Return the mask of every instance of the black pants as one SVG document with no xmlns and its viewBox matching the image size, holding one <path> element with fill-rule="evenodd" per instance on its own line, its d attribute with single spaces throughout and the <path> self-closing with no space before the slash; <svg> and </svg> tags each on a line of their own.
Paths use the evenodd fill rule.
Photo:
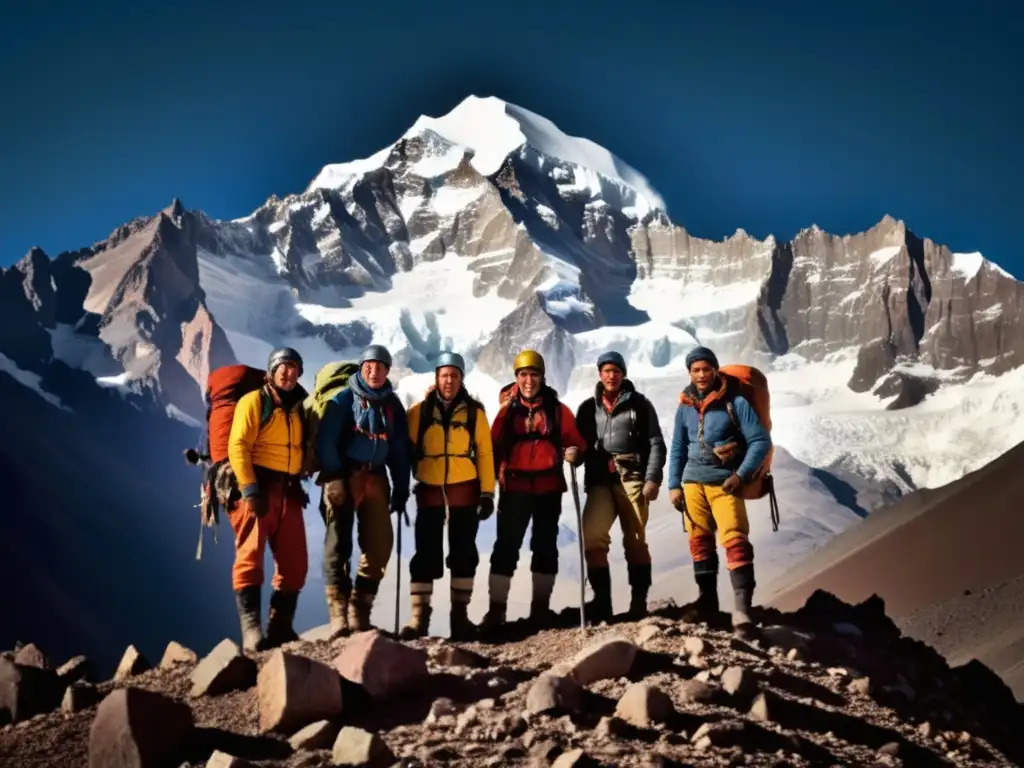
<svg viewBox="0 0 1024 768">
<path fill-rule="evenodd" d="M 479 555 L 476 542 L 479 521 L 476 505 L 465 507 L 449 507 L 448 538 L 449 553 L 446 561 L 444 557 L 443 541 L 445 524 L 445 507 L 418 507 L 415 523 L 415 551 L 409 566 L 411 582 L 421 583 L 430 582 L 443 577 L 445 565 L 449 569 L 453 578 L 474 578 L 479 561 Z"/>
<path fill-rule="evenodd" d="M 491 574 L 512 577 L 517 566 L 524 537 L 532 518 L 532 532 L 530 545 L 532 553 L 531 572 L 555 575 L 558 571 L 558 527 L 561 510 L 562 492 L 539 495 L 523 493 L 503 492 L 501 496 L 501 508 L 497 513 L 497 538 L 490 560 Z"/>
</svg>

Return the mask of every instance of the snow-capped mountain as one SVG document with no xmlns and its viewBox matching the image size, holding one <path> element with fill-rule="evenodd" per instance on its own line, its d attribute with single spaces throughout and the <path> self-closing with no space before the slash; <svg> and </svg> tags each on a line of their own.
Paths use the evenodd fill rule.
<svg viewBox="0 0 1024 768">
<path fill-rule="evenodd" d="M 723 362 L 751 362 L 765 368 L 771 381 L 782 526 L 776 535 L 767 527 L 767 508 L 754 504 L 754 539 L 762 582 L 884 502 L 910 490 L 948 483 L 1023 441 L 1024 285 L 978 254 L 954 254 L 888 217 L 865 233 L 833 237 L 812 226 L 788 243 L 753 239 L 741 231 L 721 243 L 694 238 L 670 220 L 665 204 L 642 175 L 600 146 L 565 134 L 539 115 L 495 99 L 470 97 L 443 118 L 420 118 L 403 136 L 368 159 L 325 166 L 302 193 L 269 200 L 245 218 L 218 222 L 175 201 L 157 216 L 135 219 L 92 247 L 49 259 L 37 249 L 0 277 L 0 369 L 34 392 L 33 408 L 64 408 L 70 425 L 76 413 L 53 370 L 70 371 L 161 422 L 194 425 L 204 417 L 201 392 L 209 369 L 236 360 L 262 366 L 272 345 L 295 345 L 306 359 L 305 386 L 327 361 L 350 357 L 371 340 L 388 344 L 397 362 L 393 375 L 407 404 L 420 397 L 432 379 L 431 361 L 441 349 L 456 349 L 471 362 L 467 385 L 493 409 L 515 353 L 529 345 L 546 355 L 550 381 L 573 408 L 593 391 L 596 355 L 612 347 L 627 356 L 630 377 L 655 403 L 668 438 L 679 391 L 687 382 L 682 356 L 698 342 L 714 347 Z M 651 534 L 658 577 L 654 596 L 688 596 L 688 555 L 680 519 L 662 497 L 652 515 Z M 575 601 L 575 513 L 565 497 L 563 574 L 556 595 Z M 325 612 L 316 587 L 322 527 L 310 508 L 310 597 L 299 612 L 318 617 Z M 483 526 L 475 611 L 486 603 L 486 557 L 494 536 L 494 520 Z M 382 588 L 381 617 L 393 609 L 393 584 Z M 513 588 L 525 596 L 529 577 L 522 567 Z"/>
</svg>

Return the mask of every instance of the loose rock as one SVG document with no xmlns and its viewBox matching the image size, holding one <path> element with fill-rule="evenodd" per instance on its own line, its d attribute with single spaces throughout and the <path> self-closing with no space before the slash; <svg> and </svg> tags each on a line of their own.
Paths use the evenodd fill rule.
<svg viewBox="0 0 1024 768">
<path fill-rule="evenodd" d="M 133 687 L 115 689 L 100 703 L 89 732 L 89 768 L 141 768 L 161 764 L 177 765 L 184 759 L 194 728 L 193 714 L 189 706 L 160 693 Z"/>
<path fill-rule="evenodd" d="M 27 666 L 42 669 L 50 669 L 51 665 L 44 653 L 33 643 L 24 646 L 18 650 L 14 657 L 14 662 L 23 666 Z"/>
<path fill-rule="evenodd" d="M 61 707 L 63 711 L 71 713 L 80 711 L 96 704 L 100 699 L 100 694 L 94 685 L 85 681 L 76 681 L 66 688 Z"/>
<path fill-rule="evenodd" d="M 60 704 L 64 688 L 53 670 L 18 664 L 6 658 L 0 658 L 0 716 L 6 710 L 11 721 L 16 723 L 53 710 Z"/>
<path fill-rule="evenodd" d="M 294 750 L 310 750 L 331 749 L 340 731 L 340 725 L 327 720 L 321 720 L 304 727 L 290 738 L 289 743 Z"/>
<path fill-rule="evenodd" d="M 572 679 L 547 673 L 541 675 L 532 685 L 527 695 L 526 706 L 527 712 L 531 714 L 538 714 L 559 711 L 576 712 L 581 709 L 583 700 L 583 689 Z"/>
<path fill-rule="evenodd" d="M 206 764 L 206 768 L 255 768 L 254 764 L 250 762 L 218 750 L 213 752 Z"/>
<path fill-rule="evenodd" d="M 571 661 L 568 676 L 580 685 L 588 685 L 601 679 L 622 677 L 628 674 L 635 659 L 638 649 L 636 645 L 623 637 L 613 637 L 583 649 Z"/>
<path fill-rule="evenodd" d="M 412 690 L 425 683 L 429 677 L 426 652 L 386 638 L 375 630 L 355 634 L 332 664 L 338 673 L 349 681 L 362 685 L 373 698 L 381 700 L 398 693 Z"/>
<path fill-rule="evenodd" d="M 398 759 L 380 736 L 352 726 L 346 726 L 341 729 L 334 744 L 332 752 L 332 759 L 334 764 L 340 766 L 364 766 L 368 768 L 388 768 Z"/>
<path fill-rule="evenodd" d="M 337 672 L 329 666 L 309 658 L 288 653 L 279 648 L 275 650 L 259 671 L 257 682 L 257 690 L 259 710 L 259 728 L 260 732 L 293 733 L 304 726 L 322 719 L 334 718 L 342 713 L 342 695 L 341 680 Z"/>
<path fill-rule="evenodd" d="M 63 684 L 68 685 L 81 680 L 90 680 L 93 675 L 92 667 L 87 657 L 83 655 L 79 655 L 74 657 L 66 662 L 57 669 L 57 674 Z"/>
<path fill-rule="evenodd" d="M 151 668 L 148 661 L 134 645 L 130 645 L 126 650 L 117 668 L 113 677 L 114 681 L 122 681 L 148 670 Z"/>
<path fill-rule="evenodd" d="M 256 662 L 243 654 L 238 645 L 229 639 L 224 639 L 195 667 L 191 675 L 192 688 L 189 694 L 193 697 L 221 695 L 231 691 L 249 688 L 256 682 L 257 674 Z"/>
<path fill-rule="evenodd" d="M 656 686 L 643 682 L 639 682 L 630 686 L 619 700 L 614 714 L 624 721 L 641 728 L 647 728 L 656 723 L 665 723 L 675 712 L 671 698 Z"/>
<path fill-rule="evenodd" d="M 198 662 L 198 657 L 195 652 L 175 641 L 171 641 L 166 648 L 159 664 L 159 668 L 164 669 L 172 668 L 178 664 L 190 664 Z"/>
</svg>

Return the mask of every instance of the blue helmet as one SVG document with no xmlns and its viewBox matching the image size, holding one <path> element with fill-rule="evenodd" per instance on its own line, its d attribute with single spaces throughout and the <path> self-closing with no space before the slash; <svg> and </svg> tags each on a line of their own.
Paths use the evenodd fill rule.
<svg viewBox="0 0 1024 768">
<path fill-rule="evenodd" d="M 303 371 L 303 361 L 301 355 L 294 349 L 289 347 L 275 348 L 270 354 L 268 359 L 267 372 L 272 376 L 279 365 L 289 362 L 294 363 L 299 368 L 299 376 Z"/>
<path fill-rule="evenodd" d="M 466 367 L 464 359 L 460 354 L 449 351 L 445 351 L 440 354 L 435 362 L 435 371 L 439 370 L 440 368 L 450 366 L 458 368 L 461 374 L 465 377 Z"/>
<path fill-rule="evenodd" d="M 389 370 L 392 366 L 392 357 L 386 346 L 375 344 L 365 348 L 360 356 L 359 361 L 360 367 L 366 362 L 373 361 L 383 363 Z"/>
<path fill-rule="evenodd" d="M 610 351 L 602 354 L 597 361 L 597 367 L 599 372 L 605 364 L 611 364 L 619 368 L 625 377 L 627 370 L 625 361 L 623 357 L 620 353 L 614 351 Z"/>
</svg>

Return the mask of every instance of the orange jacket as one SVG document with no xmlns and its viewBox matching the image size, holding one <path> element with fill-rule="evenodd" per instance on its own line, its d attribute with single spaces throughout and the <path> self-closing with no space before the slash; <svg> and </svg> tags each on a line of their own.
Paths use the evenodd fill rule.
<svg viewBox="0 0 1024 768">
<path fill-rule="evenodd" d="M 585 448 L 585 443 L 577 428 L 573 412 L 558 400 L 554 392 L 547 389 L 531 404 L 518 397 L 501 407 L 492 425 L 492 440 L 496 470 L 501 488 L 506 491 L 539 494 L 567 491 L 567 487 L 562 469 L 562 451 L 572 445 L 582 452 Z M 553 427 L 558 431 L 552 438 L 548 422 L 551 411 L 557 414 Z"/>
</svg>

